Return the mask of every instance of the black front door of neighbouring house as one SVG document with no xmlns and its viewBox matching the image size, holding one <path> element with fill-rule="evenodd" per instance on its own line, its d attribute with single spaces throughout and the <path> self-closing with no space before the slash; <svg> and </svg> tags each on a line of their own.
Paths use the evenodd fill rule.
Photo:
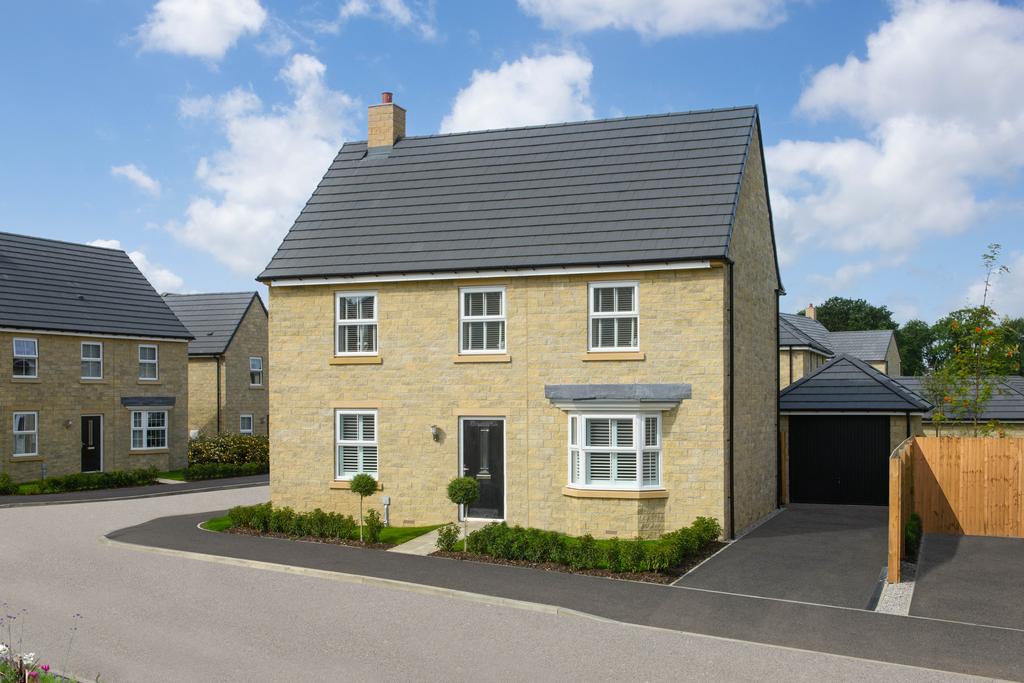
<svg viewBox="0 0 1024 683">
<path fill-rule="evenodd" d="M 87 472 L 101 471 L 102 466 L 102 416 L 81 416 L 81 440 L 82 444 L 81 455 L 81 472 Z"/>
<path fill-rule="evenodd" d="M 478 500 L 465 511 L 468 518 L 504 519 L 504 421 L 499 419 L 466 419 L 462 420 L 462 466 L 463 476 L 474 477 L 480 484 L 480 494 Z"/>
<path fill-rule="evenodd" d="M 889 417 L 863 415 L 801 416 L 791 415 L 789 419 L 790 428 L 789 465 L 791 502 L 882 506 L 888 504 L 888 460 L 890 452 L 890 438 Z"/>
</svg>

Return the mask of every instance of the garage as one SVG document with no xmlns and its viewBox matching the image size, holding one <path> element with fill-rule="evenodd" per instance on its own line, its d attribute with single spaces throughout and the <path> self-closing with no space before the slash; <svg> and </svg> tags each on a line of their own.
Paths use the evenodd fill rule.
<svg viewBox="0 0 1024 683">
<path fill-rule="evenodd" d="M 932 407 L 925 399 L 855 357 L 840 355 L 780 392 L 780 449 L 783 460 L 783 502 L 855 505 L 886 505 L 888 501 L 888 459 L 892 451 L 908 436 L 921 433 L 922 415 Z"/>
</svg>

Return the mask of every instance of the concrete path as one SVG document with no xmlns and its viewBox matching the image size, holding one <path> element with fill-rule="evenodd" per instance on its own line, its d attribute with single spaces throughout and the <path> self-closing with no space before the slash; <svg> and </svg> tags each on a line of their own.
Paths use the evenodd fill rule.
<svg viewBox="0 0 1024 683">
<path fill-rule="evenodd" d="M 496 680 L 662 680 L 925 681 L 967 680 L 951 674 L 817 653 L 594 620 L 547 611 L 519 609 L 467 599 L 351 582 L 295 571 L 273 571 L 173 555 L 99 541 L 103 534 L 157 517 L 224 509 L 267 499 L 266 487 L 113 502 L 0 510 L 0 602 L 15 610 L 24 609 L 25 642 L 46 659 L 83 676 L 101 675 L 103 681 L 369 680 L 480 680 L 482 669 Z M 281 541 L 271 545 L 300 554 L 308 545 L 342 557 L 372 551 Z M 465 563 L 376 552 L 373 557 L 457 567 Z M 68 661 L 62 662 L 73 613 L 83 614 Z M 196 530 L 205 539 L 242 538 Z M 605 580 L 594 585 L 605 588 L 628 584 Z M 809 632 L 818 628 L 814 621 L 800 625 Z"/>
<path fill-rule="evenodd" d="M 679 583 L 688 587 L 862 609 L 874 609 L 881 571 L 887 561 L 887 509 L 883 507 L 822 505 L 792 505 L 683 578 Z"/>
<path fill-rule="evenodd" d="M 267 485 L 269 481 L 269 474 L 186 482 L 174 481 L 168 484 L 162 483 L 158 485 L 34 495 L 0 496 L 0 508 L 32 506 L 131 499 L 173 495 L 203 491 L 211 491 Z"/>
<path fill-rule="evenodd" d="M 444 596 L 468 593 L 491 598 L 499 604 L 515 601 L 537 604 L 632 624 L 829 653 L 1002 678 L 1018 678 L 1024 670 L 1024 631 L 1019 632 L 923 619 L 879 614 L 869 611 L 739 595 L 685 587 L 673 587 L 480 563 L 407 555 L 343 546 L 200 531 L 196 525 L 211 513 L 157 519 L 109 534 L 117 542 L 204 557 L 219 556 L 224 561 L 262 567 L 274 567 L 390 587 L 398 584 Z"/>
<path fill-rule="evenodd" d="M 425 556 L 429 555 L 437 550 L 438 530 L 434 530 L 403 544 L 396 546 L 388 551 L 396 553 Z M 487 522 L 477 521 L 471 521 L 466 526 L 471 533 L 487 524 Z M 464 538 L 464 529 L 460 523 L 459 536 L 460 540 Z"/>
<path fill-rule="evenodd" d="M 1024 538 L 1011 538 L 927 534 L 923 541 L 919 559 L 917 578 L 910 610 L 912 615 L 955 620 L 1020 629 L 1024 629 Z"/>
</svg>

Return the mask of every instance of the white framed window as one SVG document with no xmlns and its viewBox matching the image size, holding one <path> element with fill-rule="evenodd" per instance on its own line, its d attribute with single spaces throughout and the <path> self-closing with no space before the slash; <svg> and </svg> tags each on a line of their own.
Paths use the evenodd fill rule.
<svg viewBox="0 0 1024 683">
<path fill-rule="evenodd" d="M 472 288 L 460 288 L 460 354 L 504 353 L 506 349 L 505 287 L 474 287 Z"/>
<path fill-rule="evenodd" d="M 254 356 L 249 358 L 249 364 L 250 386 L 254 387 L 263 385 L 263 357 Z"/>
<path fill-rule="evenodd" d="M 38 344 L 36 339 L 32 338 L 13 338 L 13 368 L 12 373 L 14 378 L 38 378 Z"/>
<path fill-rule="evenodd" d="M 241 414 L 239 422 L 239 434 L 253 434 L 253 414 Z"/>
<path fill-rule="evenodd" d="M 167 429 L 168 425 L 168 411 L 151 411 L 142 410 L 132 411 L 131 424 L 131 450 L 143 450 L 164 449 L 168 447 Z"/>
<path fill-rule="evenodd" d="M 347 480 L 362 472 L 378 478 L 378 455 L 377 410 L 336 410 L 336 479 Z"/>
<path fill-rule="evenodd" d="M 147 380 L 154 381 L 159 379 L 159 354 L 157 345 L 139 345 L 138 350 L 138 355 L 139 371 L 138 378 L 141 380 Z"/>
<path fill-rule="evenodd" d="M 336 337 L 335 356 L 377 355 L 378 350 L 378 309 L 376 292 L 337 292 L 336 297 Z"/>
<path fill-rule="evenodd" d="M 660 415 L 650 413 L 616 414 L 592 413 L 571 413 L 569 417 L 569 457 L 568 461 L 569 485 L 576 488 L 616 489 L 638 489 L 661 488 L 661 458 Z"/>
<path fill-rule="evenodd" d="M 639 351 L 639 309 L 638 292 L 639 286 L 637 282 L 609 282 L 589 284 L 588 309 L 589 341 L 588 350 L 593 352 L 614 351 Z"/>
<path fill-rule="evenodd" d="M 13 417 L 13 432 L 14 444 L 12 456 L 33 456 L 38 455 L 38 412 L 14 412 Z"/>
<path fill-rule="evenodd" d="M 102 379 L 103 375 L 103 345 L 99 342 L 82 342 L 80 355 L 81 357 L 81 379 Z"/>
</svg>

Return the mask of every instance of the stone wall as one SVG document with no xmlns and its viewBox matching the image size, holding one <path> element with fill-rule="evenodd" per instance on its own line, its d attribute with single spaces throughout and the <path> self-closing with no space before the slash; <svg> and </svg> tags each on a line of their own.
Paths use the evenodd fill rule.
<svg viewBox="0 0 1024 683">
<path fill-rule="evenodd" d="M 0 471 L 7 471 L 16 482 L 39 479 L 43 472 L 48 476 L 59 476 L 81 471 L 81 415 L 100 415 L 103 419 L 103 471 L 156 467 L 162 470 L 182 468 L 186 461 L 188 401 L 187 382 L 187 346 L 185 342 L 143 342 L 127 339 L 29 333 L 19 334 L 0 332 Z M 121 406 L 121 398 L 131 396 L 174 396 L 176 405 L 168 410 L 168 448 L 157 451 L 130 451 L 130 409 Z M 38 456 L 13 456 L 13 412 L 39 412 Z M 35 338 L 39 344 L 38 379 L 13 379 L 13 337 Z M 99 380 L 81 380 L 81 344 L 85 340 L 103 344 L 103 378 Z M 140 343 L 158 345 L 159 380 L 139 380 L 138 347 Z"/>
<path fill-rule="evenodd" d="M 218 434 L 217 391 L 219 357 L 210 356 L 204 357 L 189 357 L 188 362 L 189 409 L 188 427 L 190 432 L 200 432 L 204 434 Z"/>
</svg>

